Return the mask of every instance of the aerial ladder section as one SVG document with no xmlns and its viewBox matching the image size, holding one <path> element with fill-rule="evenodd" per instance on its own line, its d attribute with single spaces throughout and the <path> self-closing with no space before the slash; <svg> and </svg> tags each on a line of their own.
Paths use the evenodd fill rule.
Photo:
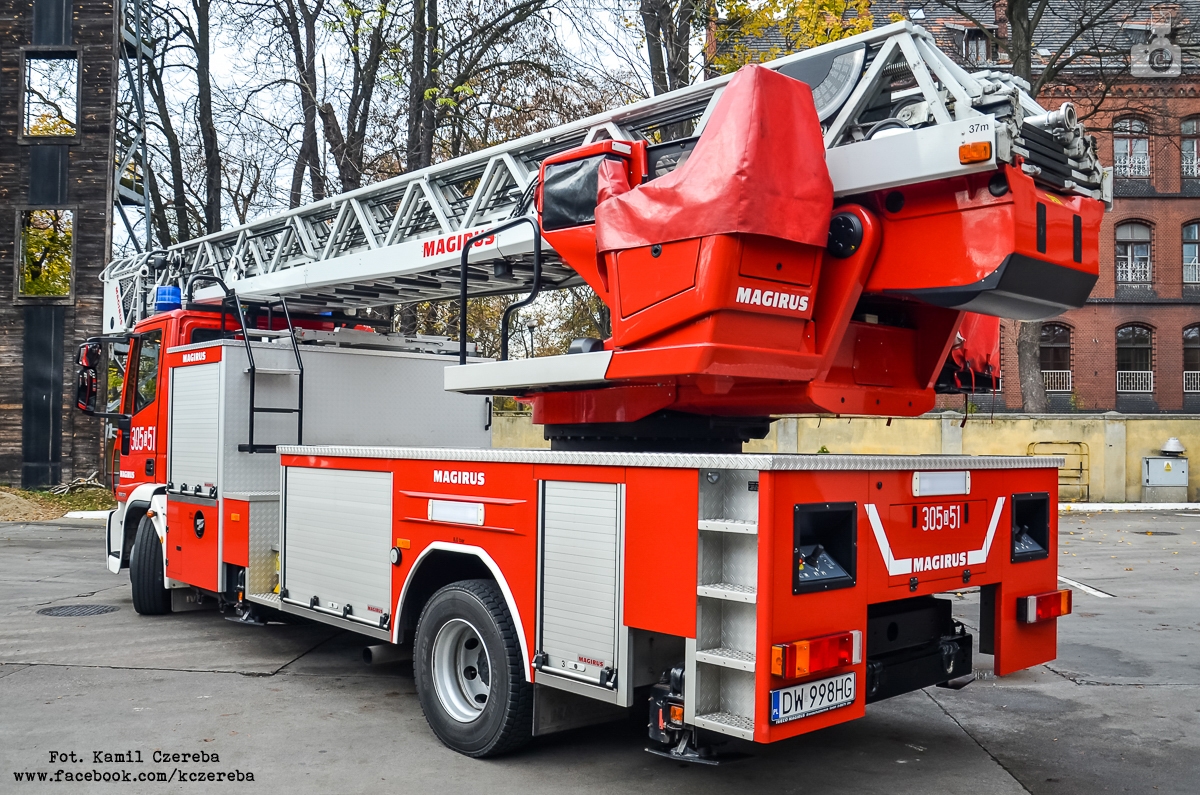
<svg viewBox="0 0 1200 795">
<path fill-rule="evenodd" d="M 459 297 L 459 251 L 467 237 L 513 218 L 531 215 L 539 168 L 548 157 L 603 140 L 647 143 L 649 167 L 661 175 L 683 160 L 705 128 L 731 76 L 727 75 L 541 132 L 158 251 L 115 260 L 105 269 L 104 332 L 126 331 L 153 312 L 154 287 L 173 284 L 182 288 L 192 275 L 216 276 L 244 298 L 284 298 L 298 311 L 337 311 Z M 812 89 L 836 197 L 845 197 L 1017 165 L 1053 191 L 1108 201 L 1112 175 L 1098 164 L 1094 139 L 1086 136 L 1071 111 L 1047 114 L 1026 92 L 1023 82 L 999 71 L 968 73 L 937 48 L 929 32 L 903 22 L 771 61 L 766 68 L 807 83 Z M 533 285 L 533 227 L 524 223 L 474 242 L 468 255 L 468 296 L 526 292 Z M 549 248 L 540 272 L 543 289 L 583 284 L 580 276 Z M 961 163 L 957 149 L 964 136 L 990 147 L 987 158 Z M 223 292 L 211 283 L 196 292 L 200 301 L 219 301 Z"/>
</svg>

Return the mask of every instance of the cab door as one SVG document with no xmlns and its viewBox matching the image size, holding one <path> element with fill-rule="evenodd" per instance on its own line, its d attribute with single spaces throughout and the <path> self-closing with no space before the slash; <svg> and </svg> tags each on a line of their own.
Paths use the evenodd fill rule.
<svg viewBox="0 0 1200 795">
<path fill-rule="evenodd" d="M 162 411 L 164 404 L 160 362 L 163 344 L 164 329 L 160 327 L 142 332 L 136 339 L 131 353 L 130 370 L 126 382 L 123 412 L 131 416 L 128 433 L 128 453 L 121 457 L 121 487 L 128 494 L 139 484 L 159 482 L 164 466 L 165 443 L 159 441 L 159 431 L 162 424 Z"/>
</svg>

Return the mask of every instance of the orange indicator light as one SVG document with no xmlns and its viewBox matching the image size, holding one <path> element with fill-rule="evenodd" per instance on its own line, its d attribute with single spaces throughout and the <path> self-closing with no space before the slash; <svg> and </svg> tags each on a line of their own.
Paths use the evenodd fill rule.
<svg viewBox="0 0 1200 795">
<path fill-rule="evenodd" d="M 992 153 L 991 143 L 986 141 L 966 143 L 959 146 L 959 159 L 961 164 L 968 164 L 981 162 L 985 162 L 991 159 Z"/>
</svg>

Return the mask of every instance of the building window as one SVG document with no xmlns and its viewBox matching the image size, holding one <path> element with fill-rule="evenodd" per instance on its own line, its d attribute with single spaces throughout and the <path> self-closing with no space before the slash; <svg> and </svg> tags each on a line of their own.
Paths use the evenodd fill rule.
<svg viewBox="0 0 1200 795">
<path fill-rule="evenodd" d="M 1200 283 L 1200 223 L 1194 222 L 1183 226 L 1183 283 L 1194 284 Z"/>
<path fill-rule="evenodd" d="M 77 56 L 73 53 L 38 51 L 25 51 L 24 121 L 23 130 L 24 136 L 49 137 L 71 137 L 77 134 L 79 70 Z"/>
<path fill-rule="evenodd" d="M 73 261 L 73 210 L 48 208 L 21 211 L 20 250 L 18 281 L 18 297 L 67 297 L 71 296 Z"/>
<path fill-rule="evenodd" d="M 1198 152 L 1197 141 L 1200 134 L 1200 119 L 1192 118 L 1183 121 L 1181 127 L 1182 138 L 1181 145 L 1181 157 L 1182 177 L 1187 178 L 1200 178 L 1200 163 L 1197 158 Z"/>
<path fill-rule="evenodd" d="M 1121 393 L 1153 393 L 1153 333 L 1150 328 L 1140 325 L 1128 325 L 1119 328 L 1116 335 L 1117 343 L 1117 391 Z"/>
<path fill-rule="evenodd" d="M 1145 121 L 1137 118 L 1128 117 L 1117 120 L 1114 125 L 1114 161 L 1115 175 L 1119 178 L 1149 178 L 1150 171 L 1148 126 Z"/>
<path fill-rule="evenodd" d="M 963 47 L 963 55 L 971 64 L 983 64 L 991 60 L 988 37 L 981 31 L 968 29 L 965 33 Z"/>
<path fill-rule="evenodd" d="M 1184 391 L 1190 393 L 1200 393 L 1200 325 L 1194 325 L 1184 329 L 1183 334 L 1184 362 Z"/>
<path fill-rule="evenodd" d="M 1133 222 L 1118 225 L 1116 229 L 1116 282 L 1121 283 L 1149 283 L 1151 279 L 1151 228 L 1145 224 Z"/>
<path fill-rule="evenodd" d="M 1071 329 L 1063 324 L 1047 323 L 1042 326 L 1040 344 L 1040 363 L 1046 392 L 1070 392 L 1072 388 L 1071 353 Z"/>
</svg>

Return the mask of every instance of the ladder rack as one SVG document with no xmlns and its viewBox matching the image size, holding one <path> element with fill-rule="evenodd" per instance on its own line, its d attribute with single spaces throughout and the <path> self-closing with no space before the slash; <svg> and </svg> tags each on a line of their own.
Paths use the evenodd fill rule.
<svg viewBox="0 0 1200 795">
<path fill-rule="evenodd" d="M 699 136 L 731 75 L 726 75 L 499 145 L 156 252 L 112 261 L 103 272 L 105 331 L 128 329 L 152 312 L 154 286 L 183 283 L 196 273 L 218 277 L 244 298 L 285 297 L 299 311 L 338 311 L 458 297 L 460 248 L 466 239 L 501 222 L 530 214 L 540 162 L 548 156 L 599 139 L 663 142 Z M 980 170 L 1031 152 L 1021 137 L 1021 120 L 1048 116 L 1025 92 L 1025 83 L 1002 72 L 968 73 L 937 48 L 931 34 L 909 22 L 901 22 L 781 58 L 763 65 L 811 85 L 822 125 L 836 194 L 856 193 Z M 935 172 L 912 165 L 919 158 L 885 157 L 885 162 L 897 164 L 895 173 L 861 173 L 859 152 L 837 159 L 831 154 L 842 146 L 863 143 L 879 120 L 897 117 L 913 132 L 946 131 L 942 138 L 913 136 L 915 147 L 942 145 L 955 124 L 991 116 L 996 122 L 996 155 L 990 163 Z M 468 295 L 479 296 L 528 292 L 533 281 L 533 230 L 522 224 L 473 244 L 468 257 Z M 1093 149 L 1078 126 L 1062 138 L 1065 165 L 1047 185 L 1101 198 L 1107 189 Z M 541 271 L 543 289 L 556 289 L 583 283 L 551 250 L 546 252 Z M 219 301 L 221 290 L 211 286 L 198 293 L 199 300 Z"/>
</svg>

